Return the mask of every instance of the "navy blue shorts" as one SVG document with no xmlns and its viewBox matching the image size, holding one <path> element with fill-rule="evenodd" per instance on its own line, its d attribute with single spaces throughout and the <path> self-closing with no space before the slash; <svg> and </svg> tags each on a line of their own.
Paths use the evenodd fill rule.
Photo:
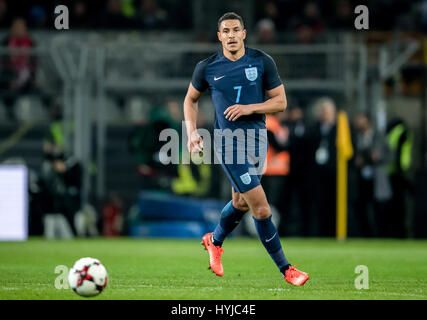
<svg viewBox="0 0 427 320">
<path fill-rule="evenodd" d="M 260 185 L 266 157 L 267 149 L 267 139 L 257 137 L 257 139 L 251 140 L 255 143 L 251 143 L 242 145 L 238 145 L 237 141 L 233 141 L 233 144 L 228 146 L 220 145 L 215 144 L 214 148 L 216 157 L 223 168 L 235 191 L 241 193 L 246 192 Z"/>
</svg>

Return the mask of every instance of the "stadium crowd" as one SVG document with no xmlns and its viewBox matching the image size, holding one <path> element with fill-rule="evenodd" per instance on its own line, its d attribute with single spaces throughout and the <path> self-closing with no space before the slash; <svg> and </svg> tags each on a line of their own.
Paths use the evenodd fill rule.
<svg viewBox="0 0 427 320">
<path fill-rule="evenodd" d="M 56 5 L 66 5 L 70 11 L 70 23 L 73 28 L 103 29 L 188 30 L 194 28 L 194 3 L 190 0 L 175 1 L 171 0 L 94 0 L 90 1 L 74 0 L 47 0 L 25 1 L 0 0 L 0 27 L 4 28 L 10 26 L 12 16 L 22 16 L 27 20 L 31 28 L 52 28 L 54 17 L 53 13 Z M 354 7 L 362 3 L 352 0 L 329 0 L 325 1 L 313 0 L 300 1 L 296 0 L 254 0 L 255 13 L 254 20 L 258 22 L 257 27 L 264 32 L 269 29 L 280 31 L 297 31 L 303 33 L 317 33 L 329 30 L 352 30 L 354 26 Z M 370 15 L 375 18 L 370 21 L 370 28 L 377 30 L 386 30 L 427 31 L 427 1 L 423 0 L 410 1 L 400 0 L 387 0 L 381 1 L 369 0 L 362 2 L 369 7 Z M 226 4 L 241 12 L 246 3 L 237 1 L 216 1 L 215 8 L 221 11 Z"/>
</svg>

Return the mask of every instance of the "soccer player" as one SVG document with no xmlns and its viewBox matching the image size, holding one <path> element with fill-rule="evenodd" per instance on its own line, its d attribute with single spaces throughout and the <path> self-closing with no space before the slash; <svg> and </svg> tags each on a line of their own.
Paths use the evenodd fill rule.
<svg viewBox="0 0 427 320">
<path fill-rule="evenodd" d="M 221 256 L 223 252 L 222 244 L 228 234 L 232 232 L 247 211 L 251 210 L 256 228 L 261 241 L 287 282 L 296 285 L 303 285 L 309 278 L 308 274 L 298 270 L 288 262 L 283 252 L 277 230 L 271 220 L 271 211 L 264 191 L 260 183 L 264 158 L 256 162 L 255 155 L 261 153 L 261 158 L 266 156 L 267 141 L 265 132 L 265 114 L 280 112 L 285 110 L 287 102 L 284 87 L 279 76 L 275 63 L 271 57 L 262 51 L 245 47 L 244 42 L 246 35 L 242 18 L 235 13 L 231 12 L 223 15 L 218 22 L 218 38 L 222 45 L 222 49 L 196 65 L 184 102 L 184 114 L 188 139 L 188 149 L 192 154 L 203 152 L 203 141 L 197 130 L 196 124 L 199 98 L 204 91 L 210 89 L 216 115 L 215 128 L 215 143 L 214 150 L 232 185 L 232 200 L 222 209 L 220 221 L 214 231 L 205 235 L 201 241 L 209 253 L 210 268 L 216 275 L 222 276 L 224 272 L 221 262 Z M 244 132 L 243 145 L 238 132 Z M 267 92 L 269 99 L 264 101 L 264 93 Z"/>
</svg>

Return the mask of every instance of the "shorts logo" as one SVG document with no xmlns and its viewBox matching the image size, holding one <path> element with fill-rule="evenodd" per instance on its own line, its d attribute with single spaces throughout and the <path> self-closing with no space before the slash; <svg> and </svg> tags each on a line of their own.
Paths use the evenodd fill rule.
<svg viewBox="0 0 427 320">
<path fill-rule="evenodd" d="M 246 173 L 242 175 L 241 174 L 240 178 L 242 182 L 246 185 L 250 184 L 251 182 L 251 178 L 249 174 L 250 173 Z"/>
<path fill-rule="evenodd" d="M 252 81 L 256 80 L 258 75 L 257 71 L 257 67 L 252 67 L 250 68 L 245 68 L 245 73 L 248 80 Z"/>
</svg>

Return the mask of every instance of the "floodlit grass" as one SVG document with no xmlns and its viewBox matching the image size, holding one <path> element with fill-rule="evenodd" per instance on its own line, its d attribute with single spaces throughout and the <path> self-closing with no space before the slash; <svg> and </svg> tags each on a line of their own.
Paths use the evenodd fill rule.
<svg viewBox="0 0 427 320">
<path fill-rule="evenodd" d="M 282 300 L 295 299 L 427 299 L 427 241 L 415 240 L 371 240 L 353 239 L 343 242 L 338 242 L 332 239 L 281 239 L 287 257 L 292 264 L 299 264 L 299 268 L 309 273 L 311 278 L 303 287 L 295 287 L 285 282 L 258 239 L 227 239 L 224 245 L 223 264 L 226 275 L 217 278 L 208 268 L 208 255 L 197 239 L 191 240 L 157 239 L 84 239 L 64 241 L 49 241 L 35 238 L 23 243 L 11 242 L 0 242 L 0 299 L 82 299 L 70 289 L 55 289 L 55 279 L 62 274 L 54 274 L 57 265 L 71 266 L 79 258 L 88 256 L 100 259 L 106 267 L 109 275 L 109 282 L 105 291 L 93 299 L 186 299 L 218 299 Z M 369 289 L 359 290 L 355 289 L 355 280 L 359 275 L 354 272 L 357 265 L 366 265 L 369 271 Z"/>
</svg>

